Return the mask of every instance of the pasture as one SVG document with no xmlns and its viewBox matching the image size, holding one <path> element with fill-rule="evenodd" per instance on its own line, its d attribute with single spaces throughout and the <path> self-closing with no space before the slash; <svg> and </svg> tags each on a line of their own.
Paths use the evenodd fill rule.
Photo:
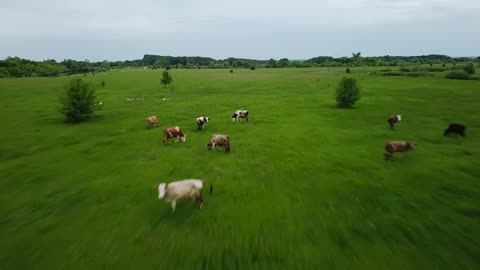
<svg viewBox="0 0 480 270">
<path fill-rule="evenodd" d="M 372 68 L 352 68 L 353 74 L 362 88 L 362 96 L 354 109 L 335 108 L 334 88 L 345 72 L 345 68 L 311 68 L 300 69 L 214 70 L 170 70 L 174 80 L 166 89 L 160 84 L 161 70 L 114 70 L 107 73 L 82 77 L 98 86 L 104 79 L 106 87 L 97 87 L 97 98 L 103 101 L 103 108 L 92 121 L 79 124 L 65 124 L 56 109 L 59 94 L 72 77 L 0 79 L 0 269 L 367 269 L 480 269 L 480 82 L 449 80 L 439 76 L 421 78 L 376 76 L 367 74 Z M 191 201 L 178 202 L 175 215 L 168 204 L 158 200 L 154 185 L 185 178 L 198 178 L 214 185 L 213 195 L 204 192 L 205 204 L 202 210 L 194 209 Z M 393 161 L 384 161 L 384 143 L 391 140 L 409 140 L 417 142 L 417 150 L 395 155 Z M 205 145 L 212 133 L 229 134 L 231 139 L 231 154 L 226 155 L 221 151 L 206 152 Z M 163 146 L 162 128 L 179 125 L 187 135 L 187 142 Z M 463 142 L 442 136 L 449 123 L 467 124 L 467 135 Z M 230 118 L 233 110 L 247 108 L 251 115 L 248 123 L 233 123 Z M 404 117 L 393 132 L 385 120 L 391 114 L 400 114 Z M 197 131 L 195 118 L 202 115 L 209 116 L 210 120 L 203 131 Z M 159 128 L 145 129 L 147 115 L 158 115 Z M 127 103 L 126 98 L 144 99 Z"/>
</svg>

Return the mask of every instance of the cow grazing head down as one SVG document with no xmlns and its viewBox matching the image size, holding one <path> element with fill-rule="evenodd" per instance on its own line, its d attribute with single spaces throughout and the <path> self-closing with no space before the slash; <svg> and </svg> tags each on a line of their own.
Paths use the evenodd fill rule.
<svg viewBox="0 0 480 270">
<path fill-rule="evenodd" d="M 399 122 L 400 120 L 401 122 L 402 116 L 401 115 L 396 115 L 396 116 Z"/>
<path fill-rule="evenodd" d="M 461 137 L 465 137 L 466 130 L 466 126 L 462 124 L 450 124 L 448 128 L 444 130 L 444 136 L 446 136 L 450 134 L 455 134 L 460 136 Z"/>
<path fill-rule="evenodd" d="M 181 141 L 184 142 L 186 141 L 186 134 L 185 134 L 181 131 L 179 127 L 172 127 L 170 128 L 165 128 L 164 131 L 164 138 L 163 140 L 166 145 L 170 138 L 171 139 L 175 139 L 175 142 Z"/>
<path fill-rule="evenodd" d="M 248 110 L 243 109 L 235 111 L 231 118 L 233 122 L 238 121 L 241 119 L 244 119 L 247 123 L 248 121 Z"/>
</svg>

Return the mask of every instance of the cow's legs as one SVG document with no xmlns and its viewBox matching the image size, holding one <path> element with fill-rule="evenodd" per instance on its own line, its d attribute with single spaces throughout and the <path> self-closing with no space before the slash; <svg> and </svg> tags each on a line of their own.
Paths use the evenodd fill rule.
<svg viewBox="0 0 480 270">
<path fill-rule="evenodd" d="M 385 160 L 389 160 L 394 156 L 390 153 L 387 152 L 383 155 L 385 156 Z"/>
<path fill-rule="evenodd" d="M 199 196 L 195 198 L 195 202 L 196 206 L 198 203 L 199 208 L 201 209 L 203 205 L 203 198 L 201 194 Z"/>
<path fill-rule="evenodd" d="M 173 214 L 175 211 L 176 204 L 176 200 L 174 200 L 171 202 L 172 212 Z"/>
</svg>

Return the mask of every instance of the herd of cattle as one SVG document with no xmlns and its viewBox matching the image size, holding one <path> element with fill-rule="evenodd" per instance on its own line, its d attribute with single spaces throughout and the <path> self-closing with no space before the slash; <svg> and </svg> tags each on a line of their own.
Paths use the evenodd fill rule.
<svg viewBox="0 0 480 270">
<path fill-rule="evenodd" d="M 393 154 L 396 152 L 406 152 L 410 150 L 415 149 L 416 145 L 416 142 L 400 141 L 390 141 L 385 144 L 385 160 L 389 160 L 393 158 Z M 465 137 L 466 126 L 461 124 L 457 124 L 453 123 L 454 124 L 450 124 L 448 128 L 444 130 L 444 136 L 447 136 L 451 134 L 455 134 L 461 138 Z M 388 117 L 387 122 L 392 130 L 394 129 L 394 125 L 402 119 L 401 115 L 393 115 Z"/>
<path fill-rule="evenodd" d="M 177 200 L 188 199 L 192 199 L 196 206 L 202 207 L 203 203 L 202 191 L 203 187 L 203 180 L 197 179 L 187 179 L 168 183 L 161 183 L 155 186 L 158 192 L 158 198 L 170 203 L 174 213 Z M 390 141 L 385 144 L 385 160 L 389 160 L 393 158 L 393 154 L 397 152 L 406 152 L 416 148 L 416 142 L 402 141 Z M 211 150 L 216 146 L 224 148 L 226 154 L 230 153 L 230 136 L 221 134 L 213 134 L 206 146 L 207 150 Z M 163 140 L 164 144 L 168 143 L 170 139 L 175 139 L 175 142 L 181 141 L 186 142 L 186 136 L 179 127 L 170 127 L 163 130 Z M 450 124 L 448 128 L 444 130 L 444 135 L 456 134 L 462 138 L 465 137 L 466 126 L 461 124 Z M 243 109 L 235 111 L 231 118 L 233 122 L 243 120 L 248 122 L 248 110 Z M 392 115 L 387 118 L 387 122 L 393 131 L 395 124 L 402 120 L 402 115 Z M 147 128 L 157 127 L 159 122 L 157 116 L 150 116 L 146 118 L 147 124 Z M 196 118 L 196 122 L 198 130 L 203 130 L 205 124 L 209 122 L 209 118 L 204 116 Z M 210 185 L 210 195 L 213 190 L 213 185 Z"/>
<path fill-rule="evenodd" d="M 203 187 L 203 180 L 197 179 L 187 179 L 168 183 L 161 183 L 155 186 L 158 192 L 158 198 L 170 203 L 172 208 L 173 213 L 175 210 L 177 200 L 188 199 L 192 199 L 196 206 L 202 207 L 203 203 L 202 191 Z M 212 150 L 216 146 L 224 148 L 226 154 L 230 154 L 230 138 L 228 135 L 218 134 L 213 134 L 206 146 L 207 150 Z M 164 144 L 168 143 L 170 139 L 175 139 L 176 144 L 179 141 L 186 142 L 186 134 L 183 133 L 179 127 L 168 127 L 163 130 L 163 140 Z M 231 118 L 233 122 L 242 120 L 248 121 L 248 110 L 242 109 L 234 112 Z M 157 116 L 150 116 L 146 118 L 147 128 L 157 127 L 159 123 Z M 196 118 L 196 122 L 198 130 L 203 130 L 205 124 L 209 122 L 209 118 L 204 116 Z M 212 183 L 210 186 L 210 195 L 214 189 Z"/>
</svg>

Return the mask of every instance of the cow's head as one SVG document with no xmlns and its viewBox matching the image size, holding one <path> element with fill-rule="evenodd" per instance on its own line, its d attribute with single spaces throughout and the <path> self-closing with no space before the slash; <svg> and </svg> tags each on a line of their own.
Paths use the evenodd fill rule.
<svg viewBox="0 0 480 270">
<path fill-rule="evenodd" d="M 160 199 L 164 198 L 166 190 L 166 183 L 161 183 L 157 186 L 158 192 L 158 198 Z"/>
<path fill-rule="evenodd" d="M 183 134 L 183 136 L 179 137 L 182 142 L 185 142 L 186 140 L 186 134 Z"/>
<path fill-rule="evenodd" d="M 408 144 L 410 149 L 415 149 L 416 147 L 416 142 L 409 142 Z"/>
<path fill-rule="evenodd" d="M 396 116 L 399 122 L 400 121 L 401 121 L 402 116 L 400 115 L 396 115 Z"/>
<path fill-rule="evenodd" d="M 236 113 L 234 114 L 233 114 L 231 118 L 234 123 L 237 119 L 238 115 Z"/>
<path fill-rule="evenodd" d="M 209 122 L 209 118 L 208 117 L 204 117 L 206 123 L 207 122 L 208 123 Z"/>
<path fill-rule="evenodd" d="M 212 148 L 212 143 L 210 142 L 206 144 L 207 151 L 208 149 L 210 151 Z"/>
</svg>

